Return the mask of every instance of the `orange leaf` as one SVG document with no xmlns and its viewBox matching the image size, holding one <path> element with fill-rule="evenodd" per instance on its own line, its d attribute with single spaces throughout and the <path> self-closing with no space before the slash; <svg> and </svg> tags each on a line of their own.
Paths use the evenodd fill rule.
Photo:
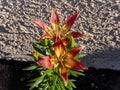
<svg viewBox="0 0 120 90">
<path fill-rule="evenodd" d="M 47 24 L 41 21 L 32 21 L 39 26 L 44 30 L 46 29 L 47 25 Z"/>
<path fill-rule="evenodd" d="M 64 82 L 64 85 L 67 86 L 68 76 L 68 72 L 66 68 L 64 67 L 60 67 L 59 69 L 60 75 Z"/>
<path fill-rule="evenodd" d="M 45 68 L 48 68 L 53 69 L 54 67 L 52 64 L 51 60 L 51 56 L 43 56 L 42 58 L 37 61 L 37 63 L 40 67 L 41 66 Z"/>
<path fill-rule="evenodd" d="M 66 46 L 68 44 L 69 40 L 68 38 L 64 38 L 66 39 L 62 39 L 63 44 Z"/>
<path fill-rule="evenodd" d="M 71 50 L 66 53 L 66 58 L 74 58 L 78 53 L 79 55 L 79 52 L 84 48 L 82 47 L 78 47 L 76 48 L 75 48 Z"/>
<path fill-rule="evenodd" d="M 34 21 L 34 23 L 41 27 L 48 35 L 53 36 L 54 36 L 53 30 L 49 27 L 48 26 L 47 24 L 41 21 Z"/>
<path fill-rule="evenodd" d="M 50 22 L 55 24 L 59 25 L 60 22 L 59 17 L 56 10 L 53 8 L 52 9 Z"/>
<path fill-rule="evenodd" d="M 61 35 L 60 34 L 60 22 L 59 17 L 57 13 L 57 9 L 56 11 L 53 7 L 52 9 L 50 21 L 52 25 L 52 27 L 54 31 L 54 32 L 56 35 L 57 36 Z"/>
<path fill-rule="evenodd" d="M 64 62 L 66 67 L 73 70 L 87 70 L 88 68 L 84 65 L 83 64 L 76 60 L 70 59 L 66 59 L 65 62 Z"/>
<path fill-rule="evenodd" d="M 54 50 L 57 57 L 58 58 L 59 58 L 64 55 L 65 55 L 65 45 L 64 47 L 63 43 L 60 38 L 56 37 L 56 40 L 54 46 Z"/>
<path fill-rule="evenodd" d="M 77 18 L 79 13 L 76 13 L 72 15 L 63 23 L 62 27 L 62 31 L 63 29 L 62 33 L 65 34 L 69 31 Z"/>
<path fill-rule="evenodd" d="M 47 38 L 51 38 L 51 36 L 49 34 L 45 33 L 41 35 L 43 36 L 39 37 L 42 39 Z"/>
</svg>

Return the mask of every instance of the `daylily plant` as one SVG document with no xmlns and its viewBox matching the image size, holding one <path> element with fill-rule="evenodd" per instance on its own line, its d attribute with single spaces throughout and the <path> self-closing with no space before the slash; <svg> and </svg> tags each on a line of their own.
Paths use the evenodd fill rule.
<svg viewBox="0 0 120 90">
<path fill-rule="evenodd" d="M 74 90 L 72 89 L 76 87 L 75 86 L 72 79 L 68 79 L 69 74 L 70 75 L 74 76 L 83 75 L 83 70 L 87 70 L 88 68 L 83 64 L 79 61 L 79 58 L 84 56 L 84 54 L 80 54 L 82 50 L 85 47 L 81 46 L 77 47 L 75 45 L 75 38 L 85 38 L 85 36 L 79 32 L 69 32 L 73 24 L 78 16 L 78 13 L 76 13 L 72 15 L 66 20 L 65 21 L 61 27 L 60 24 L 60 20 L 56 10 L 54 9 L 52 9 L 50 21 L 52 26 L 52 28 L 51 28 L 45 23 L 41 21 L 35 20 L 34 23 L 40 26 L 45 32 L 46 33 L 43 33 L 40 39 L 35 43 L 33 43 L 34 52 L 32 54 L 33 58 L 34 56 L 35 62 L 36 64 L 24 69 L 25 70 L 36 70 L 40 75 L 39 77 L 32 80 L 30 80 L 30 89 L 38 88 L 40 90 L 65 90 L 66 88 L 70 90 Z"/>
<path fill-rule="evenodd" d="M 61 38 L 64 44 L 66 45 L 68 41 L 68 39 L 71 37 L 69 36 L 73 36 L 75 38 L 81 38 L 79 37 L 84 38 L 86 38 L 82 33 L 73 31 L 74 32 L 69 32 L 74 23 L 77 18 L 79 13 L 76 13 L 72 15 L 66 20 L 64 22 L 61 27 L 60 24 L 60 20 L 56 10 L 53 8 L 51 14 L 50 22 L 52 26 L 52 28 L 47 25 L 46 23 L 39 20 L 35 20 L 34 23 L 40 26 L 45 32 L 41 37 L 42 38 L 49 38 L 53 40 L 54 42 L 56 38 L 57 37 Z"/>
<path fill-rule="evenodd" d="M 78 61 L 73 58 L 81 51 L 83 47 L 78 47 L 71 50 L 67 51 L 63 43 L 60 38 L 57 38 L 54 45 L 54 49 L 55 55 L 53 56 L 44 56 L 40 58 L 37 62 L 37 64 L 46 68 L 50 68 L 53 69 L 57 67 L 58 65 L 59 69 L 60 75 L 64 81 L 65 86 L 67 86 L 68 74 L 68 69 L 77 70 L 87 70 L 87 67 Z"/>
</svg>

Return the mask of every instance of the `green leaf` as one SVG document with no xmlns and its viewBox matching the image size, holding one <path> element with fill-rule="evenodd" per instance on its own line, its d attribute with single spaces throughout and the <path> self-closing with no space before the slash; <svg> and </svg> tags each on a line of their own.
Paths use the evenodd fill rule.
<svg viewBox="0 0 120 90">
<path fill-rule="evenodd" d="M 39 77 L 31 80 L 30 82 L 33 81 L 35 81 L 30 88 L 30 90 L 32 90 L 34 88 L 38 87 L 38 86 L 43 80 L 45 75 L 43 75 Z"/>
<path fill-rule="evenodd" d="M 76 88 L 75 84 L 72 82 L 76 80 L 72 79 L 69 79 L 68 82 L 68 84 L 66 88 L 70 89 L 68 90 L 73 90 L 73 88 Z"/>
<path fill-rule="evenodd" d="M 46 46 L 52 46 L 53 44 L 52 40 L 48 38 L 44 38 L 46 39 L 39 40 L 39 45 Z"/>
<path fill-rule="evenodd" d="M 35 50 L 39 52 L 39 53 L 43 55 L 44 54 L 45 54 L 44 48 L 42 48 L 38 45 L 33 43 L 32 45 Z"/>
<path fill-rule="evenodd" d="M 79 70 L 73 71 L 75 70 L 69 70 L 69 74 L 75 77 L 79 77 L 77 76 L 80 75 L 84 76 L 83 71 Z"/>
<path fill-rule="evenodd" d="M 33 65 L 35 66 L 30 66 L 23 69 L 21 70 L 34 70 L 39 66 L 35 65 L 37 66 Z"/>
<path fill-rule="evenodd" d="M 50 90 L 55 90 L 52 84 L 50 87 Z"/>
<path fill-rule="evenodd" d="M 52 77 L 53 85 L 52 86 L 53 90 L 55 90 L 55 88 L 57 84 L 56 85 L 57 81 L 57 78 L 58 80 L 57 75 L 53 75 Z"/>
<path fill-rule="evenodd" d="M 48 39 L 46 38 L 44 39 L 39 40 L 39 44 L 43 46 L 49 45 L 48 44 Z"/>
<path fill-rule="evenodd" d="M 58 83 L 61 88 L 61 90 L 65 90 L 65 88 L 63 80 L 62 81 L 61 77 L 58 78 Z"/>
<path fill-rule="evenodd" d="M 51 47 L 52 47 L 54 43 L 53 42 L 51 39 L 48 39 L 48 46 Z"/>
<path fill-rule="evenodd" d="M 56 90 L 62 90 L 59 84 L 56 84 Z"/>
<path fill-rule="evenodd" d="M 41 79 L 43 79 L 43 77 L 41 76 L 36 78 L 35 78 L 28 81 L 29 82 L 33 82 L 37 81 Z"/>
<path fill-rule="evenodd" d="M 47 49 L 46 50 L 46 55 L 52 55 L 53 54 L 53 50 L 52 52 L 49 48 Z"/>
<path fill-rule="evenodd" d="M 48 39 L 46 37 L 44 40 L 44 44 L 47 45 L 48 45 Z"/>
<path fill-rule="evenodd" d="M 52 75 L 53 72 L 52 69 L 48 69 L 44 72 L 48 75 Z"/>
<path fill-rule="evenodd" d="M 46 69 L 42 67 L 38 66 L 39 67 L 35 70 L 42 72 L 40 71 L 45 71 Z"/>
<path fill-rule="evenodd" d="M 73 88 L 77 88 L 73 82 L 77 80 L 71 79 L 70 81 L 72 82 L 70 82 Z"/>
<path fill-rule="evenodd" d="M 82 57 L 86 56 L 86 54 L 79 54 L 75 56 L 74 59 L 77 60 L 81 58 Z"/>
<path fill-rule="evenodd" d="M 49 86 L 48 81 L 43 88 L 42 90 L 48 90 Z"/>
<path fill-rule="evenodd" d="M 73 37 L 71 36 L 67 45 L 67 49 L 69 50 L 75 47 L 75 41 Z"/>
</svg>

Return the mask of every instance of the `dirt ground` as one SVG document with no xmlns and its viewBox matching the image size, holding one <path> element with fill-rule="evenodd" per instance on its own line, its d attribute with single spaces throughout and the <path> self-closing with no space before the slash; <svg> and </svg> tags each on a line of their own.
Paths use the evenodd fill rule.
<svg viewBox="0 0 120 90">
<path fill-rule="evenodd" d="M 76 77 L 77 81 L 75 83 L 77 87 L 78 88 L 74 90 L 120 90 L 120 71 L 116 71 L 107 69 L 100 69 L 96 70 L 95 68 L 89 68 L 89 70 L 84 72 L 86 76 L 79 76 L 77 79 Z M 6 62 L 5 60 L 0 60 L 0 90 L 28 90 L 28 87 L 25 86 L 26 82 L 27 84 L 27 79 L 30 77 L 28 73 L 22 71 L 21 69 L 29 65 L 30 63 L 31 62 L 24 63 L 26 62 L 9 61 Z"/>
</svg>

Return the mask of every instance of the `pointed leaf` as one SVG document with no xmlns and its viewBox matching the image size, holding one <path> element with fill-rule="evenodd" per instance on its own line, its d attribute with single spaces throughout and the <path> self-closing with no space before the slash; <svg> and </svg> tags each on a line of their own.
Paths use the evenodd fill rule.
<svg viewBox="0 0 120 90">
<path fill-rule="evenodd" d="M 75 41 L 73 37 L 71 36 L 67 45 L 67 49 L 69 50 L 75 47 Z"/>
<path fill-rule="evenodd" d="M 65 61 L 64 59 L 65 66 L 68 68 L 72 70 L 88 70 L 88 69 L 85 65 L 80 62 L 76 60 L 70 59 L 66 59 Z"/>
<path fill-rule="evenodd" d="M 51 56 L 42 56 L 36 63 L 40 66 L 41 66 L 45 68 L 53 69 L 55 67 L 52 65 Z"/>
<path fill-rule="evenodd" d="M 79 55 L 79 53 L 82 49 L 82 47 L 79 47 L 75 48 L 71 50 L 69 50 L 66 54 L 66 58 L 74 58 L 78 53 Z"/>
<path fill-rule="evenodd" d="M 50 87 L 48 83 L 46 83 L 44 87 L 39 90 L 50 90 L 48 88 Z"/>
<path fill-rule="evenodd" d="M 57 82 L 57 78 L 58 79 L 56 75 L 53 77 L 53 85 L 55 89 L 55 87 Z"/>
<path fill-rule="evenodd" d="M 48 39 L 48 45 L 49 47 L 53 47 L 53 41 L 50 39 Z"/>
<path fill-rule="evenodd" d="M 31 66 L 27 67 L 21 70 L 34 70 L 39 66 Z"/>
<path fill-rule="evenodd" d="M 47 24 L 41 21 L 33 21 L 33 22 L 41 27 L 47 34 L 47 35 L 52 36 L 54 35 L 53 31 L 50 27 L 49 28 Z"/>
<path fill-rule="evenodd" d="M 54 50 L 57 57 L 58 58 L 64 55 L 65 53 L 65 45 L 64 47 L 63 43 L 60 38 L 56 38 L 56 40 L 54 46 Z"/>
<path fill-rule="evenodd" d="M 68 72 L 66 68 L 64 67 L 60 67 L 59 69 L 60 75 L 64 82 L 64 85 L 67 86 L 68 76 Z"/>
<path fill-rule="evenodd" d="M 81 58 L 86 56 L 86 54 L 79 54 L 74 57 L 75 60 L 79 60 Z"/>
<path fill-rule="evenodd" d="M 36 20 L 34 21 L 33 22 L 38 25 L 44 30 L 46 30 L 47 24 L 41 21 Z"/>
<path fill-rule="evenodd" d="M 70 38 L 68 37 L 73 36 L 73 38 L 78 38 L 82 37 L 80 38 L 85 37 L 82 33 L 78 32 L 72 32 L 68 34 L 67 35 L 66 37 Z"/>
<path fill-rule="evenodd" d="M 73 77 L 78 77 L 80 75 L 84 76 L 84 73 L 78 70 L 74 71 L 76 70 L 69 70 L 70 75 L 75 76 Z"/>
<path fill-rule="evenodd" d="M 44 54 L 43 49 L 42 49 L 36 44 L 32 43 L 33 48 L 41 54 L 41 55 Z"/>
<path fill-rule="evenodd" d="M 79 13 L 76 13 L 72 15 L 63 23 L 62 28 L 62 34 L 66 34 L 71 28 L 77 18 Z"/>
<path fill-rule="evenodd" d="M 53 7 L 52 9 L 50 21 L 51 23 L 58 24 L 58 26 L 60 22 L 59 17 L 57 13 L 57 9 L 56 11 Z"/>
<path fill-rule="evenodd" d="M 41 75 L 43 76 L 38 77 L 36 81 L 35 80 L 35 84 L 34 82 L 33 84 L 30 88 L 30 90 L 31 90 L 36 87 L 38 87 L 38 86 L 43 80 L 45 75 Z"/>
<path fill-rule="evenodd" d="M 61 90 L 65 90 L 65 86 L 63 81 L 59 76 L 58 81 L 59 85 L 61 89 Z"/>
<path fill-rule="evenodd" d="M 39 40 L 39 44 L 43 46 L 47 46 L 48 44 L 48 38 L 43 39 Z"/>
<path fill-rule="evenodd" d="M 76 88 L 75 84 L 72 82 L 75 81 L 70 79 L 68 80 L 68 84 L 67 88 L 70 90 L 75 90 L 72 88 Z"/>
<path fill-rule="evenodd" d="M 43 33 L 41 37 L 40 38 L 40 39 L 51 38 L 53 38 L 47 33 Z"/>
<path fill-rule="evenodd" d="M 52 9 L 50 21 L 54 30 L 56 30 L 56 32 L 58 32 L 60 25 L 59 26 L 60 22 L 59 17 L 57 13 L 57 9 L 56 11 L 53 7 Z"/>
</svg>

